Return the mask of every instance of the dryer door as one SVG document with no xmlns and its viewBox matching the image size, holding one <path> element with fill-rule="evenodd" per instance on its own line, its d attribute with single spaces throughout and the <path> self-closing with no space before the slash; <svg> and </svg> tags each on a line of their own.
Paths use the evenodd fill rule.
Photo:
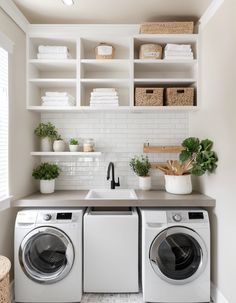
<svg viewBox="0 0 236 303">
<path fill-rule="evenodd" d="M 197 278 L 205 268 L 207 263 L 207 250 L 205 244 L 199 235 L 194 231 L 188 228 L 182 227 L 171 227 L 164 230 L 159 234 L 156 237 L 152 243 L 149 254 L 150 261 L 154 271 L 164 280 L 174 284 L 185 284 Z"/>
<path fill-rule="evenodd" d="M 73 265 L 74 259 L 74 251 L 73 246 L 70 240 L 65 233 L 58 229 L 51 227 L 41 227 L 35 229 L 28 233 L 22 242 L 20 247 L 19 254 L 19 259 L 22 267 L 27 276 L 31 279 L 40 283 L 48 283 L 46 284 L 54 283 L 64 278 L 68 274 L 71 269 Z"/>
</svg>

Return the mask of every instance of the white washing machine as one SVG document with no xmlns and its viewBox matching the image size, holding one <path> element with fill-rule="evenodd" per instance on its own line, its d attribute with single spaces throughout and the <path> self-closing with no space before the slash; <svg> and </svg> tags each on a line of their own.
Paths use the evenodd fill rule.
<svg viewBox="0 0 236 303">
<path fill-rule="evenodd" d="M 141 209 L 142 225 L 142 276 L 143 298 L 145 302 L 163 302 L 168 303 L 172 302 L 177 303 L 210 302 L 210 231 L 208 215 L 207 211 L 196 209 L 192 210 L 182 209 L 163 210 L 149 209 Z"/>
<path fill-rule="evenodd" d="M 54 209 L 39 209 L 37 210 L 26 210 L 18 212 L 15 225 L 15 247 L 14 251 L 15 269 L 15 302 L 80 302 L 82 295 L 82 231 L 83 209 L 62 209 L 58 210 Z"/>
</svg>

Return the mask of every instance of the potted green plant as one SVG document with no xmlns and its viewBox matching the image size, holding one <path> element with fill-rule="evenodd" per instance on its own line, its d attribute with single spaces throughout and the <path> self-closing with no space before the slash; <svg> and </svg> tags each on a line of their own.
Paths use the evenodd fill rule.
<svg viewBox="0 0 236 303">
<path fill-rule="evenodd" d="M 144 155 L 140 156 L 141 157 L 136 156 L 133 158 L 131 160 L 129 164 L 132 169 L 134 172 L 139 178 L 139 185 L 140 189 L 145 190 L 150 190 L 151 188 L 151 178 L 149 175 L 149 171 L 151 167 L 151 165 L 147 156 L 142 156 Z"/>
<path fill-rule="evenodd" d="M 59 176 L 60 172 L 60 170 L 59 166 L 55 164 L 52 164 L 45 162 L 43 163 L 42 163 L 33 170 L 32 175 L 36 180 L 40 180 L 40 192 L 44 194 L 46 194 L 53 193 L 55 189 L 55 179 Z"/>
<path fill-rule="evenodd" d="M 71 138 L 69 142 L 69 148 L 70 152 L 77 152 L 78 150 L 78 145 L 79 147 L 78 142 L 78 140 L 74 138 Z"/>
<path fill-rule="evenodd" d="M 179 156 L 179 161 L 168 160 L 165 167 L 161 166 L 157 167 L 165 173 L 165 185 L 166 191 L 175 194 L 189 194 L 192 192 L 192 188 L 191 175 L 196 176 L 201 176 L 207 172 L 212 173 L 216 170 L 217 164 L 218 159 L 216 153 L 212 149 L 213 143 L 210 139 L 205 139 L 200 141 L 199 138 L 189 137 L 182 142 L 183 149 Z"/>
<path fill-rule="evenodd" d="M 60 134 L 57 134 L 55 137 L 55 139 L 53 143 L 53 151 L 56 152 L 64 152 L 65 150 L 65 143 L 62 138 Z"/>
<path fill-rule="evenodd" d="M 44 152 L 51 151 L 52 151 L 52 143 L 56 136 L 57 136 L 57 132 L 55 126 L 49 122 L 47 123 L 41 123 L 35 128 L 34 133 L 34 134 L 40 138 L 41 138 L 41 151 L 46 151 Z"/>
</svg>

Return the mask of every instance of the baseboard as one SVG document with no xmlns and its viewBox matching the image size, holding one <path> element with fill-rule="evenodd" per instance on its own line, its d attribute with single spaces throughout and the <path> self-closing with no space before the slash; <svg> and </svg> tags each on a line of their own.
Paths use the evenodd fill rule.
<svg viewBox="0 0 236 303">
<path fill-rule="evenodd" d="M 211 284 L 211 296 L 214 303 L 230 303 L 223 295 L 216 286 L 212 283 Z"/>
</svg>

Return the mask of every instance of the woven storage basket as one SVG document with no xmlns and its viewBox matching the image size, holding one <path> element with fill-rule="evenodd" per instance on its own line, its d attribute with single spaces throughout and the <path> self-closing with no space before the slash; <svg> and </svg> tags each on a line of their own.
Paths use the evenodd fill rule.
<svg viewBox="0 0 236 303">
<path fill-rule="evenodd" d="M 164 88 L 140 88 L 138 86 L 135 90 L 135 106 L 163 106 L 163 96 Z"/>
<path fill-rule="evenodd" d="M 166 91 L 166 102 L 165 102 L 167 106 L 193 106 L 194 100 L 194 88 L 190 87 L 191 88 L 182 87 L 184 88 L 177 87 L 179 88 L 174 87 L 176 88 L 167 88 Z"/>
<path fill-rule="evenodd" d="M 97 59 L 113 59 L 115 55 L 115 49 L 112 45 L 105 43 L 101 43 L 95 48 L 96 58 Z"/>
<path fill-rule="evenodd" d="M 0 257 L 0 303 L 9 303 L 11 302 L 10 285 L 9 273 L 11 266 L 11 264 L 8 258 L 1 256 Z"/>
<path fill-rule="evenodd" d="M 147 22 L 142 24 L 141 23 L 140 32 L 142 34 L 192 34 L 194 29 L 194 22 Z"/>
<path fill-rule="evenodd" d="M 158 44 L 144 44 L 140 46 L 139 57 L 139 59 L 161 59 L 162 57 L 162 46 Z"/>
</svg>

